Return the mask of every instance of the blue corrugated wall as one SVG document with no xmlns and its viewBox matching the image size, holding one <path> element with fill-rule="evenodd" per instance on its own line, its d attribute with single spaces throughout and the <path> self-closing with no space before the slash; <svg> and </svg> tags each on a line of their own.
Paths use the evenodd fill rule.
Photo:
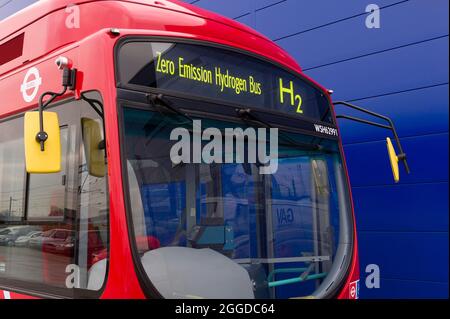
<svg viewBox="0 0 450 319">
<path fill-rule="evenodd" d="M 367 1 L 305 0 L 198 0 L 188 2 L 235 19 L 252 27 L 274 40 L 294 56 L 307 74 L 328 88 L 335 89 L 334 99 L 351 101 L 393 118 L 408 156 L 412 173 L 407 177 L 402 169 L 401 183 L 393 183 L 384 141 L 386 131 L 348 122 L 340 122 L 353 190 L 360 248 L 361 278 L 361 298 L 425 298 L 448 297 L 448 216 L 449 212 L 448 191 L 448 145 L 449 141 L 448 128 L 449 105 L 448 86 L 449 49 L 448 44 L 448 0 L 412 0 L 408 1 L 382 0 Z M 365 269 L 368 264 L 378 264 L 381 272 L 381 289 L 368 289 L 365 285 Z M 381 29 L 366 29 L 366 5 L 376 3 L 381 9 Z M 338 113 L 355 114 L 338 108 Z"/>
</svg>

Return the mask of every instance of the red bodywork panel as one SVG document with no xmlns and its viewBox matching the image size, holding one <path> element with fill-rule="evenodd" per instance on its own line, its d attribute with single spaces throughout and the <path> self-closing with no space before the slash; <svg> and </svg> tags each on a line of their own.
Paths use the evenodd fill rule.
<svg viewBox="0 0 450 319">
<path fill-rule="evenodd" d="M 114 63 L 114 47 L 120 37 L 136 35 L 186 38 L 217 43 L 245 50 L 279 63 L 297 72 L 302 71 L 293 58 L 266 37 L 239 23 L 179 1 L 122 0 L 116 1 L 49 0 L 39 2 L 0 22 L 0 46 L 20 35 L 24 34 L 23 51 L 21 56 L 0 65 L 0 120 L 11 115 L 23 112 L 37 107 L 37 99 L 42 92 L 59 90 L 61 86 L 61 72 L 56 67 L 54 62 L 58 56 L 63 55 L 70 59 L 71 66 L 79 70 L 75 94 L 78 98 L 81 91 L 96 90 L 101 91 L 105 108 L 105 127 L 107 144 L 110 215 L 110 259 L 106 285 L 102 295 L 103 298 L 145 298 L 134 269 L 129 239 L 122 184 L 116 97 Z M 42 82 L 34 99 L 25 103 L 21 90 L 26 73 L 33 67 L 38 69 Z M 349 298 L 349 283 L 359 279 L 359 275 L 356 232 L 354 238 L 354 254 L 347 281 L 338 298 Z M 80 11 L 79 28 L 66 28 L 67 17 L 73 12 L 72 4 L 77 4 Z M 7 291 L 5 296 L 13 298 L 26 298 L 26 296 Z M 120 29 L 120 36 L 114 35 L 108 31 L 112 28 Z M 0 299 L 4 297 L 4 291 L 0 290 Z"/>
</svg>

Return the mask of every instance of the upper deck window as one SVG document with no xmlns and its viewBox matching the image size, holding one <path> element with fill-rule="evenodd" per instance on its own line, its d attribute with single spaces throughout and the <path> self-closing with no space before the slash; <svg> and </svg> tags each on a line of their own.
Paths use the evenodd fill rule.
<svg viewBox="0 0 450 319">
<path fill-rule="evenodd" d="M 17 58 L 21 56 L 23 52 L 24 35 L 23 33 L 8 41 L 3 44 L 0 44 L 0 65 L 2 65 Z"/>
</svg>

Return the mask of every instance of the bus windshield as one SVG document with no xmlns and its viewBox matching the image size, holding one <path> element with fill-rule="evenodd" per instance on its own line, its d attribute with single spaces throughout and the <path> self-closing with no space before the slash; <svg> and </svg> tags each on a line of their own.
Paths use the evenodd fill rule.
<svg viewBox="0 0 450 319">
<path fill-rule="evenodd" d="M 345 266 L 351 251 L 351 218 L 345 174 L 337 141 L 284 131 L 280 132 L 277 170 L 271 174 L 260 174 L 260 163 L 250 163 L 247 158 L 239 163 L 206 163 L 204 159 L 198 163 L 174 163 L 170 151 L 177 142 L 173 137 L 174 130 L 185 128 L 192 133 L 194 123 L 183 116 L 149 108 L 134 107 L 131 103 L 124 103 L 122 109 L 123 149 L 127 184 L 125 187 L 131 212 L 135 242 L 140 262 L 149 281 L 164 298 L 291 298 L 323 295 L 346 271 Z M 196 123 L 201 120 L 201 126 L 217 128 L 222 133 L 227 128 L 246 130 L 252 126 L 242 121 L 217 120 L 204 116 L 194 118 Z M 316 150 L 300 146 L 308 144 L 322 146 Z M 247 138 L 244 145 L 246 150 L 250 142 Z"/>
<path fill-rule="evenodd" d="M 158 291 L 157 297 L 172 298 L 234 298 L 238 299 L 275 298 L 330 297 L 340 289 L 346 276 L 352 254 L 353 226 L 347 181 L 339 146 L 339 135 L 330 111 L 330 102 L 321 89 L 300 75 L 266 60 L 228 48 L 192 42 L 153 42 L 146 38 L 126 38 L 117 45 L 116 64 L 125 193 L 133 226 L 132 231 L 139 273 L 150 291 Z"/>
</svg>

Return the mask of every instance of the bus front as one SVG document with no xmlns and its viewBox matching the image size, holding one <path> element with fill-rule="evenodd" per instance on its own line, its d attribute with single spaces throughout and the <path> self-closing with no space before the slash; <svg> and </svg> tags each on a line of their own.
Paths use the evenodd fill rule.
<svg viewBox="0 0 450 319">
<path fill-rule="evenodd" d="M 343 292 L 356 291 L 348 285 L 356 274 L 351 272 L 357 262 L 355 250 L 356 242 L 350 190 L 337 125 L 327 93 L 302 75 L 283 66 L 248 52 L 206 42 L 144 37 L 125 37 L 116 45 L 115 61 L 124 191 L 136 268 L 148 296 L 170 298 L 264 299 L 273 298 L 320 298 L 343 297 Z"/>
</svg>

